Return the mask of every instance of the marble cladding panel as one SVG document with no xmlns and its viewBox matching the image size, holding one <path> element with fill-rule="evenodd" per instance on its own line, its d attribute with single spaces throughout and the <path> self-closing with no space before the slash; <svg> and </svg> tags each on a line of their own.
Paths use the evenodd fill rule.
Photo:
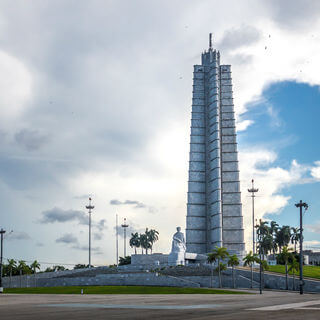
<svg viewBox="0 0 320 320">
<path fill-rule="evenodd" d="M 219 106 L 219 103 L 217 99 L 216 101 L 214 101 L 208 104 L 209 107 L 208 107 L 210 111 L 217 110 Z"/>
<path fill-rule="evenodd" d="M 223 227 L 226 229 L 242 229 L 243 223 L 243 221 L 242 216 L 230 217 L 224 216 L 223 221 Z"/>
<path fill-rule="evenodd" d="M 210 203 L 214 203 L 221 200 L 221 192 L 218 188 L 218 190 L 212 191 L 209 193 L 208 198 L 208 202 Z"/>
<path fill-rule="evenodd" d="M 191 204 L 205 204 L 206 202 L 206 197 L 204 193 L 196 193 L 188 192 L 188 203 Z"/>
<path fill-rule="evenodd" d="M 200 106 L 204 106 L 205 104 L 204 99 L 196 97 L 195 96 L 192 100 L 192 105 L 194 106 L 198 105 Z"/>
<path fill-rule="evenodd" d="M 231 72 L 231 65 L 220 65 L 220 71 L 223 72 Z"/>
<path fill-rule="evenodd" d="M 219 139 L 219 135 L 220 137 L 219 132 L 220 131 L 216 131 L 214 132 L 209 135 L 209 141 L 213 141 Z"/>
<path fill-rule="evenodd" d="M 223 182 L 228 181 L 239 181 L 239 173 L 237 172 L 222 172 L 222 180 Z"/>
<path fill-rule="evenodd" d="M 187 204 L 187 215 L 189 216 L 193 216 L 206 217 L 206 205 L 192 204 Z"/>
<path fill-rule="evenodd" d="M 214 103 L 214 102 L 219 100 L 219 95 L 217 94 L 214 94 L 210 95 L 208 100 L 209 102 L 209 104 Z"/>
<path fill-rule="evenodd" d="M 231 153 L 222 153 L 222 163 L 226 162 L 230 162 L 231 160 L 231 162 L 236 161 L 238 160 L 237 153 L 233 153 L 235 152 Z"/>
<path fill-rule="evenodd" d="M 240 192 L 238 193 L 222 193 L 222 202 L 224 205 L 231 204 L 240 204 L 241 202 L 241 196 Z"/>
<path fill-rule="evenodd" d="M 203 86 L 193 86 L 193 93 L 204 93 L 204 89 Z"/>
<path fill-rule="evenodd" d="M 205 162 L 203 161 L 199 162 L 201 161 L 192 161 L 190 162 L 189 163 L 189 170 L 192 171 L 205 171 Z"/>
<path fill-rule="evenodd" d="M 203 112 L 198 112 L 192 111 L 192 119 L 194 120 L 198 119 L 199 120 L 204 120 L 205 118 L 205 113 Z"/>
<path fill-rule="evenodd" d="M 240 192 L 240 183 L 238 182 L 224 182 L 222 183 L 222 187 L 224 191 L 225 192 Z"/>
<path fill-rule="evenodd" d="M 205 192 L 206 190 L 206 184 L 203 182 L 188 182 L 188 191 L 191 192 Z"/>
<path fill-rule="evenodd" d="M 204 79 L 196 79 L 196 77 L 193 81 L 193 85 L 196 86 L 203 86 L 204 85 L 203 80 Z"/>
<path fill-rule="evenodd" d="M 223 162 L 222 165 L 222 171 L 226 172 L 229 171 L 238 171 L 238 162 Z"/>
<path fill-rule="evenodd" d="M 190 158 L 189 156 L 190 161 L 205 161 L 205 153 L 198 153 L 193 152 L 191 153 L 190 154 Z"/>
<path fill-rule="evenodd" d="M 211 216 L 210 222 L 211 220 L 210 226 L 211 224 L 211 229 L 215 229 L 221 227 L 222 223 L 222 218 L 221 214 L 218 214 Z"/>
<path fill-rule="evenodd" d="M 205 152 L 205 145 L 203 144 L 199 144 L 191 143 L 190 146 L 190 152 Z"/>
<path fill-rule="evenodd" d="M 244 251 L 245 251 L 245 244 L 243 243 L 223 243 L 224 247 L 226 247 L 229 253 L 234 252 L 234 253 L 238 253 L 238 254 Z"/>
<path fill-rule="evenodd" d="M 205 128 L 195 128 L 191 127 L 191 135 L 205 135 Z"/>
<path fill-rule="evenodd" d="M 205 143 L 205 136 L 201 136 L 191 135 L 190 137 L 191 143 Z"/>
<path fill-rule="evenodd" d="M 223 242 L 226 243 L 242 243 L 243 241 L 243 230 L 229 230 L 223 229 L 222 234 L 223 232 Z"/>
<path fill-rule="evenodd" d="M 213 126 L 209 127 L 209 135 L 210 135 L 215 132 L 218 131 L 219 131 L 219 126 L 217 125 L 215 126 Z"/>
<path fill-rule="evenodd" d="M 208 183 L 208 187 L 210 191 L 219 190 L 221 189 L 221 186 L 220 179 L 216 179 L 214 180 L 213 180 Z"/>
<path fill-rule="evenodd" d="M 222 138 L 222 143 L 236 143 L 236 135 L 228 135 L 230 136 L 223 135 Z"/>
<path fill-rule="evenodd" d="M 192 243 L 198 243 L 196 244 L 206 243 L 206 231 L 196 230 L 191 230 L 187 229 L 187 242 Z"/>
<path fill-rule="evenodd" d="M 210 176 L 211 180 L 213 178 L 218 178 L 220 175 L 220 168 L 218 167 L 214 168 L 210 168 Z"/>
<path fill-rule="evenodd" d="M 222 146 L 222 152 L 236 152 L 237 150 L 237 145 L 236 143 L 228 144 L 223 143 Z"/>
<path fill-rule="evenodd" d="M 220 82 L 221 86 L 232 86 L 232 82 L 231 78 L 229 79 L 225 80 L 227 79 L 221 79 Z"/>
<path fill-rule="evenodd" d="M 220 150 L 219 148 L 215 148 L 217 149 L 212 149 L 214 150 L 210 151 L 209 155 L 210 159 L 214 159 L 218 157 L 220 157 Z"/>
<path fill-rule="evenodd" d="M 205 127 L 205 121 L 204 119 L 198 120 L 200 119 L 191 119 L 191 123 L 192 127 L 198 127 L 202 128 L 200 127 Z"/>
<path fill-rule="evenodd" d="M 220 158 L 218 157 L 216 158 L 211 160 L 210 163 L 210 168 L 216 168 L 220 167 Z"/>
<path fill-rule="evenodd" d="M 192 96 L 193 96 L 193 99 L 199 99 L 204 100 L 205 95 L 204 92 L 194 92 Z"/>
<path fill-rule="evenodd" d="M 209 96 L 216 95 L 218 95 L 220 91 L 221 90 L 217 87 L 210 87 L 209 90 Z"/>
<path fill-rule="evenodd" d="M 242 206 L 240 205 L 230 205 L 224 204 L 223 207 L 223 216 L 242 216 Z"/>
<path fill-rule="evenodd" d="M 204 79 L 204 73 L 202 72 L 194 72 L 193 76 L 193 80 Z"/>
<path fill-rule="evenodd" d="M 222 120 L 221 123 L 221 128 L 231 127 L 235 127 L 235 120 Z"/>
<path fill-rule="evenodd" d="M 235 112 L 222 112 L 221 115 L 221 119 L 224 120 L 233 120 L 235 118 L 234 113 Z"/>
<path fill-rule="evenodd" d="M 209 212 L 209 214 L 212 215 L 210 216 L 215 215 L 222 212 L 221 206 L 222 206 L 220 201 L 216 202 L 210 205 Z"/>
<path fill-rule="evenodd" d="M 205 112 L 205 106 L 203 105 L 193 105 L 192 108 L 192 112 Z"/>
<path fill-rule="evenodd" d="M 223 99 L 232 99 L 233 95 L 232 91 L 228 92 L 221 92 L 220 96 L 222 100 Z"/>
<path fill-rule="evenodd" d="M 234 113 L 234 106 L 232 105 L 230 106 L 221 106 L 221 113 L 225 113 L 232 112 Z"/>
<path fill-rule="evenodd" d="M 219 124 L 219 117 L 218 116 L 214 116 L 209 119 L 209 123 L 210 127 L 212 125 L 217 125 L 218 122 Z"/>
<path fill-rule="evenodd" d="M 213 242 L 219 242 L 220 240 L 220 236 L 222 233 L 222 232 L 221 228 L 214 228 L 216 229 L 212 229 L 210 230 L 211 240 Z M 214 248 L 213 246 L 212 251 Z"/>
<path fill-rule="evenodd" d="M 206 217 L 199 217 L 191 216 L 187 216 L 187 222 L 186 220 L 187 229 L 198 229 L 202 230 L 206 229 Z"/>
<path fill-rule="evenodd" d="M 236 132 L 235 128 L 231 127 L 233 128 L 221 128 L 221 131 L 222 135 L 231 135 L 236 134 Z"/>
<path fill-rule="evenodd" d="M 205 173 L 203 172 L 195 172 L 189 171 L 189 181 L 194 181 L 205 182 Z"/>
<path fill-rule="evenodd" d="M 220 78 L 223 80 L 231 80 L 231 73 L 221 73 Z"/>
<path fill-rule="evenodd" d="M 227 98 L 229 99 L 225 98 L 221 98 L 221 104 L 224 105 L 233 105 L 233 98 Z"/>
<path fill-rule="evenodd" d="M 230 92 L 232 92 L 232 85 L 221 85 L 221 90 L 220 88 L 221 93 Z"/>
<path fill-rule="evenodd" d="M 205 253 L 206 251 L 206 246 L 205 242 L 204 244 L 200 244 L 188 243 L 187 241 L 187 252 L 196 253 Z"/>
</svg>

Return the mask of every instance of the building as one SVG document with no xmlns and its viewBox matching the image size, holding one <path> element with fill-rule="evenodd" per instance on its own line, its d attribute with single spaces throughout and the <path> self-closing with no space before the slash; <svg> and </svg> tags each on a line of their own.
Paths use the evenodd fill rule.
<svg viewBox="0 0 320 320">
<path fill-rule="evenodd" d="M 220 65 L 220 52 L 212 49 L 212 40 L 210 33 L 209 49 L 202 54 L 201 65 L 194 65 L 190 148 L 188 190 L 186 233 L 187 252 L 198 253 L 208 253 L 217 246 L 225 246 L 231 254 L 235 253 L 242 256 L 245 250 L 243 223 L 239 176 L 238 158 L 236 136 L 231 71 L 231 65 Z"/>
</svg>

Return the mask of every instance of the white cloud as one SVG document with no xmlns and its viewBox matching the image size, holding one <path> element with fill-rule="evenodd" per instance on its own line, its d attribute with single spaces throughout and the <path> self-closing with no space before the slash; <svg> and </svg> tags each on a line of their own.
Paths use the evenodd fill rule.
<svg viewBox="0 0 320 320">
<path fill-rule="evenodd" d="M 316 161 L 315 164 L 315 168 L 314 166 L 311 170 L 311 173 L 312 177 L 313 177 L 318 180 L 320 180 L 320 161 Z"/>
</svg>

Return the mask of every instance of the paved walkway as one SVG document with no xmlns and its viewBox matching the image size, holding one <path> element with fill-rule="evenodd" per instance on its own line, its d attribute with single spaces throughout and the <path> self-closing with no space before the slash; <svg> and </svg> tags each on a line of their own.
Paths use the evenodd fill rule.
<svg viewBox="0 0 320 320">
<path fill-rule="evenodd" d="M 261 295 L 256 293 L 247 295 L 207 295 L 203 294 L 189 295 L 36 295 L 26 294 L 22 295 L 10 294 L 0 295 L 0 319 L 43 319 L 47 320 L 56 319 L 92 319 L 96 320 L 103 319 L 180 319 L 185 317 L 189 319 L 259 319 L 271 319 L 290 318 L 307 320 L 320 318 L 320 294 L 306 294 L 302 296 L 296 293 L 268 291 Z"/>
</svg>

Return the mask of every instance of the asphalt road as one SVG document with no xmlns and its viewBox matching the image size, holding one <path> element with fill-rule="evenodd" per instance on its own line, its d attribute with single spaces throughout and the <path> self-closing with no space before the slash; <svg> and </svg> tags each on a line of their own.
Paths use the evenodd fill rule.
<svg viewBox="0 0 320 320">
<path fill-rule="evenodd" d="M 278 292 L 266 292 L 262 295 L 257 294 L 245 295 L 206 295 L 200 294 L 190 295 L 68 295 L 4 294 L 0 295 L 0 320 L 8 319 L 12 320 L 21 319 L 42 319 L 47 320 L 60 319 L 91 319 L 95 320 L 104 319 L 194 319 L 262 319 L 310 319 L 320 319 L 320 294 L 306 294 L 302 296 L 296 293 Z"/>
</svg>

